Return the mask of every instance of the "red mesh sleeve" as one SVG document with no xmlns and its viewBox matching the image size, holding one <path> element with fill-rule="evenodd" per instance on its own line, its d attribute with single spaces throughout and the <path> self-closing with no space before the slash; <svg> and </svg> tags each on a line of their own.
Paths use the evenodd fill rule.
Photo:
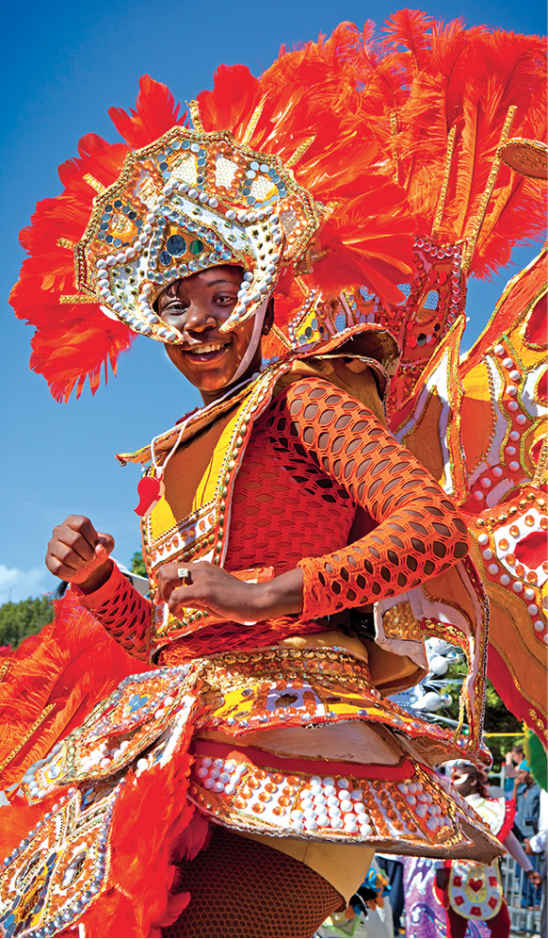
<svg viewBox="0 0 548 939">
<path fill-rule="evenodd" d="M 287 393 L 287 403 L 292 420 L 292 431 L 313 460 L 319 462 L 325 473 L 346 489 L 356 505 L 362 507 L 378 524 L 374 530 L 359 540 L 331 554 L 303 559 L 298 563 L 304 574 L 303 601 L 303 619 L 329 615 L 341 609 L 358 606 L 400 593 L 432 577 L 464 557 L 468 550 L 467 530 L 455 507 L 419 461 L 392 436 L 369 409 L 325 380 L 313 378 L 290 386 Z"/>
<path fill-rule="evenodd" d="M 91 611 L 111 636 L 128 652 L 136 658 L 149 661 L 150 632 L 152 619 L 152 606 L 150 601 L 143 597 L 120 571 L 117 565 L 113 563 L 111 574 L 105 584 L 97 590 L 86 594 L 76 585 L 72 585 L 71 589 L 78 597 L 80 603 Z"/>
</svg>

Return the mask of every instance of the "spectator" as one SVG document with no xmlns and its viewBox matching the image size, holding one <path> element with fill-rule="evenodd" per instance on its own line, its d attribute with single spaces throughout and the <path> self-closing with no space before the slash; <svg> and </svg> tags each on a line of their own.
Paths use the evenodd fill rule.
<svg viewBox="0 0 548 939">
<path fill-rule="evenodd" d="M 525 839 L 524 846 L 526 853 L 533 857 L 537 855 L 540 859 L 540 873 L 542 877 L 542 894 L 540 923 L 541 931 L 541 935 L 548 936 L 547 879 L 547 858 L 546 854 L 548 846 L 548 827 L 545 822 L 536 835 L 534 835 L 529 839 Z M 541 802 L 543 796 L 545 802 L 548 801 L 548 793 L 542 789 L 541 798 Z"/>
<path fill-rule="evenodd" d="M 498 859 L 489 864 L 460 860 L 444 861 L 444 866 L 436 871 L 436 881 L 440 900 L 447 912 L 447 937 L 463 937 L 466 933 L 469 920 L 484 921 L 493 937 L 506 937 L 510 935 L 510 918 L 502 887 Z M 510 830 L 513 822 L 514 804 L 503 799 L 494 799 L 489 796 L 486 777 L 477 767 L 466 761 L 459 761 L 452 766 L 452 783 L 459 793 L 477 812 L 525 872 L 526 882 L 536 886 L 541 884 L 540 876 Z"/>
<path fill-rule="evenodd" d="M 513 791 L 516 804 L 516 811 L 514 829 L 519 840 L 523 843 L 536 835 L 539 830 L 540 800 L 540 787 L 535 783 L 530 771 L 528 760 L 523 760 L 520 764 L 515 778 Z M 525 876 L 516 863 L 516 874 L 521 875 L 521 904 L 522 908 L 538 909 L 541 901 L 541 888 L 533 883 Z M 541 862 L 540 855 L 532 854 L 531 861 L 534 869 L 540 872 Z"/>
<path fill-rule="evenodd" d="M 513 799 L 514 782 L 519 769 L 520 764 L 524 761 L 525 755 L 523 746 L 518 744 L 513 746 L 513 748 L 506 753 L 504 762 L 502 766 L 504 791 L 504 795 L 506 799 Z"/>
</svg>

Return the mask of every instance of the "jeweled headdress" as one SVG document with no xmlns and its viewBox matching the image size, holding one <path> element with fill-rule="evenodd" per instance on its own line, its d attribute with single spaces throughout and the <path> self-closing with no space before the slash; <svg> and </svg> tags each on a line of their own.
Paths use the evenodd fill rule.
<svg viewBox="0 0 548 939">
<path fill-rule="evenodd" d="M 302 257 L 320 223 L 321 211 L 306 190 L 298 185 L 276 156 L 262 154 L 235 142 L 229 132 L 199 133 L 178 125 L 151 144 L 128 155 L 118 181 L 96 197 L 89 224 L 76 249 L 76 282 L 80 292 L 100 300 L 103 312 L 123 322 L 134 331 L 167 342 L 181 341 L 180 332 L 166 325 L 155 313 L 154 302 L 160 291 L 172 281 L 213 266 L 227 263 L 240 264 L 245 272 L 230 322 L 230 326 L 254 314 L 270 295 L 281 270 Z"/>
<path fill-rule="evenodd" d="M 180 335 L 157 319 L 153 304 L 159 292 L 171 280 L 220 263 L 238 263 L 246 271 L 237 304 L 225 329 L 255 313 L 275 287 L 276 326 L 266 342 L 267 356 L 338 331 L 357 321 L 371 321 L 392 330 L 404 352 L 399 377 L 392 385 L 398 406 L 404 402 L 449 328 L 463 313 L 467 275 L 485 276 L 507 261 L 513 244 L 542 230 L 545 209 L 537 180 L 524 180 L 500 159 L 510 133 L 528 138 L 542 137 L 546 126 L 544 45 L 540 38 L 439 23 L 414 10 L 395 13 L 380 41 L 369 22 L 362 31 L 343 22 L 330 37 L 281 55 L 258 80 L 243 65 L 218 69 L 213 90 L 201 93 L 181 118 L 167 87 L 143 77 L 135 112 L 111 109 L 111 117 L 126 143 L 110 144 L 92 134 L 81 139 L 78 157 L 60 167 L 63 194 L 39 204 L 31 225 L 20 237 L 29 254 L 11 298 L 16 314 L 36 326 L 31 366 L 46 377 L 55 397 L 66 400 L 75 388 L 78 395 L 88 377 L 93 391 L 136 332 L 173 343 Z"/>
</svg>

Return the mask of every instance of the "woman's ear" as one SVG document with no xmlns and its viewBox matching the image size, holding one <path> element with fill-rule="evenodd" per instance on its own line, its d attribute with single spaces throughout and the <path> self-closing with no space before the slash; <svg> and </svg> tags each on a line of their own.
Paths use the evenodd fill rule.
<svg viewBox="0 0 548 939">
<path fill-rule="evenodd" d="M 262 332 L 263 335 L 267 335 L 270 331 L 273 325 L 274 321 L 274 301 L 273 297 L 271 297 L 268 304 L 263 325 Z"/>
</svg>

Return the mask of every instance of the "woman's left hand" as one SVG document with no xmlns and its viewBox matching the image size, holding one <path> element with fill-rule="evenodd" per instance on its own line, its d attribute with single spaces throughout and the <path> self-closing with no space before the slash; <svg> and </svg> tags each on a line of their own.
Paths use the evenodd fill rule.
<svg viewBox="0 0 548 939">
<path fill-rule="evenodd" d="M 170 562 L 158 569 L 157 582 L 161 598 L 166 602 L 171 613 L 175 616 L 181 608 L 187 608 L 204 610 L 224 619 L 246 624 L 253 623 L 275 617 L 299 612 L 302 607 L 302 572 L 297 568 L 265 583 L 249 583 L 206 561 L 184 563 Z"/>
</svg>

